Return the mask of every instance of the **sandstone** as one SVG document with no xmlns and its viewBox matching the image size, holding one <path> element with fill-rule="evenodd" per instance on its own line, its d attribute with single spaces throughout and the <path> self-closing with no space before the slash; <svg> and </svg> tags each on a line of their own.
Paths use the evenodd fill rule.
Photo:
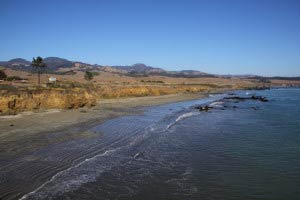
<svg viewBox="0 0 300 200">
<path fill-rule="evenodd" d="M 35 90 L 23 90 L 2 92 L 0 96 L 0 115 L 7 115 L 16 114 L 20 112 L 26 111 L 30 111 L 52 109 L 71 109 L 83 107 L 90 107 L 96 105 L 96 99 L 95 95 L 89 93 L 84 89 L 74 90 L 70 89 L 66 90 L 62 89 L 37 89 Z"/>
</svg>

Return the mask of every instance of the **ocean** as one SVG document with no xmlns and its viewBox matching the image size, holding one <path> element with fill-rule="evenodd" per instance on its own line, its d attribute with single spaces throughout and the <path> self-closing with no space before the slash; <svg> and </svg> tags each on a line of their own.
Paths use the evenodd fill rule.
<svg viewBox="0 0 300 200">
<path fill-rule="evenodd" d="M 265 90 L 234 91 L 233 94 L 216 94 L 204 99 L 169 104 L 147 108 L 144 113 L 137 115 L 120 117 L 91 128 L 98 137 L 81 139 L 60 144 L 35 153 L 43 156 L 45 161 L 55 163 L 72 162 L 71 166 L 51 175 L 46 182 L 40 184 L 31 192 L 22 195 L 22 199 L 87 199 L 92 200 L 111 199 L 134 200 L 198 199 L 205 200 L 221 199 L 230 200 L 280 200 L 284 199 L 295 200 L 300 199 L 300 89 L 273 89 Z M 269 101 L 262 101 L 251 98 L 253 95 L 265 97 Z M 199 111 L 197 106 L 209 105 L 208 111 Z"/>
</svg>

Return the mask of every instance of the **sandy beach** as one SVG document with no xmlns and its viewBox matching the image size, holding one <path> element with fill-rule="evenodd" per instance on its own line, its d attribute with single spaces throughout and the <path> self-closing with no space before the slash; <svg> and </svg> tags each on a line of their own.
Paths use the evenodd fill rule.
<svg viewBox="0 0 300 200">
<path fill-rule="evenodd" d="M 209 95 L 206 93 L 197 93 L 193 94 L 180 94 L 160 96 L 142 97 L 119 99 L 110 99 L 100 100 L 96 106 L 91 108 L 86 108 L 71 110 L 50 110 L 36 113 L 28 112 L 10 116 L 1 116 L 0 119 L 0 155 L 1 159 L 12 159 L 46 146 L 82 137 L 89 137 L 93 135 L 87 131 L 87 130 L 94 126 L 99 124 L 109 119 L 124 115 L 129 115 L 143 112 L 144 107 L 159 105 L 169 103 L 202 98 Z M 53 133 L 58 132 L 57 137 L 47 137 L 47 133 Z"/>
<path fill-rule="evenodd" d="M 16 199 L 40 186 L 50 177 L 63 170 L 71 166 L 72 162 L 61 164 L 57 163 L 53 169 L 48 169 L 47 164 L 40 160 L 40 157 L 35 155 L 36 152 L 44 151 L 49 152 L 57 145 L 62 146 L 69 142 L 97 138 L 102 133 L 92 131 L 92 128 L 108 120 L 121 116 L 139 114 L 143 112 L 147 107 L 152 106 L 204 98 L 208 96 L 208 93 L 192 93 L 187 94 L 181 94 L 158 96 L 141 97 L 121 99 L 110 99 L 100 100 L 97 105 L 91 108 L 86 108 L 66 110 L 48 110 L 35 113 L 31 112 L 27 112 L 16 115 L 0 116 L 0 153 L 1 163 L 0 170 L 3 174 L 0 176 L 3 186 L 0 190 L 4 199 Z M 45 176 L 41 176 L 39 180 L 35 180 L 34 184 L 24 185 L 21 180 L 28 180 L 31 176 L 35 176 L 35 171 L 41 171 L 45 172 Z M 20 182 L 17 186 L 15 181 Z M 6 177 L 11 177 L 7 181 Z M 73 156 L 77 157 L 76 152 Z M 14 180 L 19 178 L 20 181 Z"/>
</svg>

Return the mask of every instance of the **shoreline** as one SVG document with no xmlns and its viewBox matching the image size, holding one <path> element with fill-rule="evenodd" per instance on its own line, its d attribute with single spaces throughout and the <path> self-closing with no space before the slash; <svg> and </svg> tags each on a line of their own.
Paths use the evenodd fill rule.
<svg viewBox="0 0 300 200">
<path fill-rule="evenodd" d="M 97 106 L 91 109 L 67 110 L 57 111 L 59 110 L 51 110 L 46 112 L 34 113 L 25 113 L 19 117 L 0 119 L 0 128 L 8 132 L 0 132 L 0 170 L 13 173 L 17 168 L 17 171 L 25 166 L 35 169 L 31 172 L 28 168 L 28 174 L 29 179 L 34 170 L 43 170 L 51 175 L 42 176 L 40 180 L 35 180 L 34 184 L 22 187 L 19 194 L 17 191 L 14 195 L 18 198 L 25 194 L 29 194 L 56 174 L 71 167 L 72 162 L 67 162 L 52 169 L 47 169 L 43 166 L 38 165 L 43 162 L 40 156 L 37 152 L 49 151 L 48 149 L 56 148 L 56 145 L 66 147 L 65 142 L 79 141 L 82 139 L 94 140 L 101 139 L 102 132 L 93 132 L 93 127 L 117 117 L 140 114 L 150 107 L 162 105 L 177 102 L 183 102 L 192 100 L 201 99 L 208 97 L 212 94 L 218 94 L 236 92 L 232 90 L 224 90 L 207 93 L 182 94 L 159 96 L 143 97 L 119 99 L 109 99 L 101 101 Z M 7 191 L 15 186 L 7 184 L 3 191 L 4 195 L 11 195 Z M 9 122 L 14 123 L 14 126 L 10 126 Z M 22 121 L 22 125 L 17 123 Z M 64 119 L 64 121 L 59 120 Z"/>
<path fill-rule="evenodd" d="M 22 168 L 30 166 L 35 170 L 41 170 L 45 166 L 40 166 L 41 162 L 35 155 L 36 152 L 43 151 L 54 146 L 82 139 L 92 139 L 101 136 L 101 132 L 96 134 L 91 129 L 96 126 L 107 121 L 118 117 L 139 114 L 143 113 L 148 107 L 172 103 L 192 100 L 204 98 L 209 96 L 209 94 L 223 92 L 223 91 L 208 93 L 178 94 L 161 96 L 139 97 L 120 99 L 111 99 L 103 100 L 96 106 L 92 108 L 87 108 L 67 110 L 51 110 L 46 112 L 32 113 L 24 113 L 16 117 L 11 118 L 0 118 L 0 171 L 8 173 L 17 173 L 21 171 L 15 168 Z M 54 168 L 45 170 L 50 174 L 48 178 L 47 174 L 32 184 L 22 187 L 12 195 L 8 193 L 14 186 L 8 183 L 3 185 L 4 187 L 0 189 L 0 193 L 3 193 L 5 199 L 19 198 L 37 188 L 55 174 L 71 166 L 69 162 Z M 35 173 L 26 168 L 26 174 Z"/>
<path fill-rule="evenodd" d="M 1 131 L 0 136 L 0 157 L 3 159 L 13 159 L 47 146 L 75 139 L 93 136 L 87 131 L 93 127 L 111 119 L 127 115 L 132 115 L 141 113 L 148 107 L 184 101 L 199 99 L 207 97 L 211 94 L 226 92 L 224 91 L 215 91 L 208 93 L 186 93 L 158 96 L 154 96 L 114 99 L 107 99 L 99 101 L 96 107 L 67 110 L 57 110 L 57 109 L 34 113 L 27 112 L 12 116 L 0 116 L 0 127 Z M 49 138 L 48 135 L 54 133 L 58 136 Z"/>
<path fill-rule="evenodd" d="M 35 112 L 25 112 L 15 115 L 0 116 L 0 158 L 9 159 L 13 159 L 47 146 L 76 139 L 95 136 L 87 131 L 95 126 L 115 118 L 128 115 L 140 114 L 147 108 L 153 106 L 157 106 L 165 104 L 206 98 L 211 94 L 217 94 L 235 91 L 227 88 L 222 88 L 207 92 L 187 93 L 180 93 L 167 95 L 138 97 L 120 98 L 98 100 L 96 106 L 90 108 L 86 107 L 75 109 L 71 109 L 67 110 L 63 109 L 52 109 Z M 54 138 L 47 136 L 51 134 L 56 134 Z"/>
</svg>

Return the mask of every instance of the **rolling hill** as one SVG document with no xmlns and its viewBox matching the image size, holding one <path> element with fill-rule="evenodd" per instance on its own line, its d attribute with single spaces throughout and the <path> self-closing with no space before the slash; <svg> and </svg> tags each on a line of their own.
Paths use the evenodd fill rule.
<svg viewBox="0 0 300 200">
<path fill-rule="evenodd" d="M 47 73 L 55 73 L 63 71 L 64 72 L 73 70 L 82 71 L 102 71 L 120 74 L 124 74 L 129 76 L 140 77 L 152 75 L 160 76 L 175 77 L 193 78 L 194 77 L 213 77 L 214 75 L 209 74 L 202 72 L 194 70 L 170 71 L 165 70 L 161 68 L 146 65 L 142 63 L 139 63 L 128 66 L 129 65 L 121 66 L 104 66 L 96 64 L 92 65 L 87 63 L 70 61 L 66 59 L 57 57 L 47 57 L 43 59 L 47 66 Z M 19 71 L 32 71 L 31 62 L 27 60 L 21 58 L 18 58 L 7 61 L 0 62 L 0 66 L 11 69 Z"/>
</svg>

